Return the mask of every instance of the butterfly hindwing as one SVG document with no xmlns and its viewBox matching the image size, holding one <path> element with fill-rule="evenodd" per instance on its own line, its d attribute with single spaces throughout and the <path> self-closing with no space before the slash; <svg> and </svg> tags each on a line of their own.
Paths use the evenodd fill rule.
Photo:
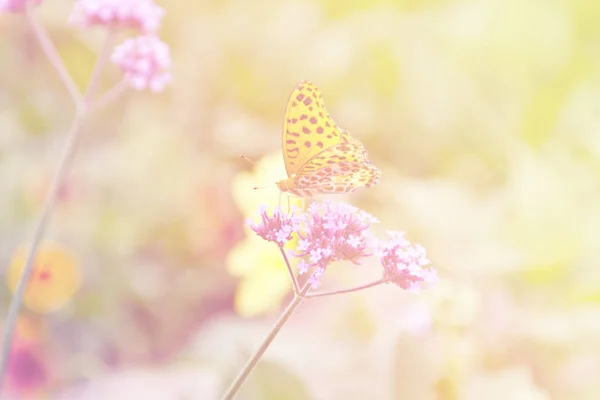
<svg viewBox="0 0 600 400">
<path fill-rule="evenodd" d="M 297 188 L 322 193 L 345 193 L 350 192 L 360 187 L 368 187 L 376 184 L 382 172 L 368 160 L 366 149 L 357 139 L 351 138 L 351 141 L 340 143 L 314 156 L 299 172 L 295 182 Z"/>
</svg>

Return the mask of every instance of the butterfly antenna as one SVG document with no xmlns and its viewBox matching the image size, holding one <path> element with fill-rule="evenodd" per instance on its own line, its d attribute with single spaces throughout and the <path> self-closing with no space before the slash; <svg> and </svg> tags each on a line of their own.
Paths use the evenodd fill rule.
<svg viewBox="0 0 600 400">
<path fill-rule="evenodd" d="M 242 154 L 240 154 L 239 157 L 249 162 L 254 166 L 259 168 L 261 170 L 266 174 L 268 174 L 268 172 L 265 168 L 258 166 L 256 162 L 255 162 L 249 158 Z M 253 190 L 257 190 L 261 189 L 270 188 L 277 185 L 274 182 L 273 184 L 265 185 L 266 186 L 253 187 Z"/>
<path fill-rule="evenodd" d="M 268 172 L 265 168 L 258 166 L 256 162 L 253 161 L 253 160 L 242 154 L 239 154 L 239 157 L 247 161 L 253 165 L 253 166 L 258 168 L 262 170 L 262 171 L 266 173 Z"/>
<path fill-rule="evenodd" d="M 262 189 L 269 188 L 273 186 L 273 184 L 264 186 L 257 187 L 253 187 L 253 190 L 257 190 Z"/>
</svg>

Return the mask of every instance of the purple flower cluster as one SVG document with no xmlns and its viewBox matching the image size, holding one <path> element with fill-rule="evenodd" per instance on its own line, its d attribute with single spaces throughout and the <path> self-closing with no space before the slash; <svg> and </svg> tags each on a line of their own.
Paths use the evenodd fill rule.
<svg viewBox="0 0 600 400">
<path fill-rule="evenodd" d="M 417 244 L 413 244 L 404 237 L 404 233 L 395 231 L 389 231 L 390 241 L 382 245 L 381 243 L 378 251 L 384 271 L 384 279 L 386 282 L 393 283 L 402 288 L 410 291 L 417 292 L 424 288 L 425 285 L 437 282 L 437 273 L 433 268 L 429 267 L 430 263 L 426 256 L 426 252 L 424 248 Z"/>
<path fill-rule="evenodd" d="M 168 45 L 161 41 L 157 34 L 166 11 L 157 5 L 153 0 L 80 0 L 75 3 L 70 19 L 72 24 L 84 27 L 102 27 L 112 31 L 122 29 L 133 29 L 138 31 L 143 35 L 129 39 L 114 49 L 111 59 L 122 71 L 129 86 L 136 90 L 150 89 L 155 92 L 160 92 L 171 82 L 172 78 L 170 71 L 171 59 Z"/>
<path fill-rule="evenodd" d="M 157 33 L 161 26 L 165 11 L 152 0 L 79 0 L 74 3 L 73 10 L 69 19 L 72 24 L 86 28 L 99 26 L 111 31 L 123 29 L 133 29 L 138 31 L 143 35 L 128 40 L 114 49 L 111 59 L 123 71 L 126 83 L 135 90 L 149 89 L 155 92 L 160 92 L 171 82 L 172 78 L 170 71 L 171 59 L 168 45 L 158 38 Z M 28 2 L 35 5 L 39 4 L 43 0 L 0 0 L 0 11 L 15 12 L 23 12 Z"/>
<path fill-rule="evenodd" d="M 143 90 L 147 88 L 155 92 L 160 92 L 170 83 L 172 78 L 169 69 L 171 65 L 171 61 L 169 47 L 155 35 L 146 35 L 126 40 L 124 43 L 116 47 L 111 57 L 112 61 L 121 68 L 127 80 L 132 87 L 137 90 Z"/>
<path fill-rule="evenodd" d="M 132 28 L 145 33 L 152 32 L 156 32 L 160 27 L 165 11 L 151 0 L 80 0 L 75 2 L 74 8 L 70 18 L 70 22 L 75 25 L 86 27 L 97 26 L 102 26 L 112 28 Z"/>
<path fill-rule="evenodd" d="M 347 204 L 326 202 L 327 203 L 312 203 L 305 215 L 305 220 L 298 233 L 300 239 L 294 256 L 302 258 L 299 264 L 299 273 L 303 274 L 313 267 L 314 271 L 311 277 L 312 287 L 318 287 L 320 278 L 327 266 L 336 261 L 345 260 L 358 264 L 362 258 L 370 256 L 373 243 L 373 239 L 369 231 L 370 225 L 377 220 L 367 213 Z"/>
<path fill-rule="evenodd" d="M 429 261 L 422 246 L 414 244 L 405 239 L 402 233 L 390 232 L 391 240 L 387 243 L 379 244 L 369 230 L 372 223 L 379 222 L 373 216 L 348 204 L 327 202 L 321 203 L 314 202 L 310 205 L 307 211 L 301 212 L 295 210 L 291 213 L 284 213 L 278 206 L 270 216 L 265 205 L 258 211 L 262 221 L 258 223 L 248 222 L 249 227 L 262 238 L 275 243 L 282 249 L 296 234 L 299 240 L 296 248 L 291 251 L 292 255 L 301 259 L 298 266 L 299 275 L 312 271 L 309 281 L 314 289 L 319 286 L 322 275 L 331 263 L 344 260 L 359 264 L 361 259 L 371 256 L 376 252 L 379 256 L 384 270 L 384 281 L 394 283 L 404 289 L 416 291 L 437 280 L 436 271 L 429 267 Z"/>
<path fill-rule="evenodd" d="M 14 13 L 23 12 L 28 2 L 34 5 L 39 5 L 42 0 L 0 0 L 0 12 L 10 12 Z"/>
<path fill-rule="evenodd" d="M 247 225 L 264 240 L 276 243 L 279 247 L 283 247 L 288 242 L 292 239 L 293 232 L 297 231 L 302 221 L 295 210 L 288 214 L 283 212 L 279 207 L 275 207 L 272 215 L 268 215 L 268 207 L 263 205 L 259 210 L 259 214 L 261 218 L 261 222 L 255 225 L 251 220 L 247 221 Z"/>
</svg>

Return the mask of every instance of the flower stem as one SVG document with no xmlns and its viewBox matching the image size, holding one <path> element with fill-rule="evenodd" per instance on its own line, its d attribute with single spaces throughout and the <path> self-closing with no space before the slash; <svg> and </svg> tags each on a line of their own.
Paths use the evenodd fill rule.
<svg viewBox="0 0 600 400">
<path fill-rule="evenodd" d="M 291 266 L 288 258 L 283 248 L 284 247 L 279 246 L 280 251 L 284 259 L 290 276 L 292 280 L 293 288 L 295 295 L 299 295 L 300 293 L 299 285 L 294 272 Z"/>
<path fill-rule="evenodd" d="M 378 280 L 362 285 L 346 289 L 338 290 L 334 291 L 306 294 L 305 298 L 309 299 L 318 297 L 322 297 L 340 294 L 347 293 L 355 292 L 376 286 L 386 282 L 384 279 L 378 279 Z"/>
<path fill-rule="evenodd" d="M 48 33 L 39 22 L 35 16 L 32 9 L 31 2 L 27 3 L 25 9 L 25 16 L 44 53 L 56 71 L 60 79 L 64 85 L 75 104 L 78 108 L 83 106 L 83 97 L 68 72 L 60 57 L 56 48 L 50 39 Z"/>
<path fill-rule="evenodd" d="M 113 46 L 114 31 L 110 31 L 103 45 L 91 76 L 89 84 L 84 95 L 84 99 L 88 102 L 90 101 L 99 82 L 101 74 L 109 58 L 111 50 Z"/>
<path fill-rule="evenodd" d="M 237 376 L 221 399 L 224 400 L 232 400 L 244 383 L 282 327 L 287 321 L 302 302 L 304 298 L 311 286 L 310 279 L 304 285 L 299 294 L 296 294 L 293 299 L 276 322 L 271 330 L 261 345 Z"/>
<path fill-rule="evenodd" d="M 26 257 L 25 264 L 14 294 L 9 305 L 8 312 L 5 322 L 0 355 L 0 399 L 2 396 L 2 390 L 6 372 L 10 357 L 13 337 L 25 291 L 33 271 L 35 255 L 44 234 L 57 200 L 59 190 L 67 174 L 76 151 L 80 129 L 87 115 L 86 110 L 89 95 L 92 92 L 88 89 L 85 96 L 81 95 L 67 71 L 47 33 L 38 22 L 28 4 L 25 10 L 26 18 L 39 42 L 42 49 L 57 72 L 60 78 L 76 105 L 76 111 L 74 119 L 68 131 L 66 141 L 59 159 L 57 169 L 45 197 L 44 203 L 35 227 L 32 240 Z M 102 66 L 97 64 L 89 84 L 89 88 L 93 88 L 97 83 Z M 104 63 L 108 60 L 108 56 L 100 57 L 98 63 Z"/>
<path fill-rule="evenodd" d="M 122 95 L 129 86 L 128 82 L 124 79 L 123 79 L 109 89 L 103 93 L 89 105 L 88 109 L 90 113 L 94 112 L 108 104 L 113 102 Z"/>
<path fill-rule="evenodd" d="M 58 192 L 61 185 L 68 170 L 69 164 L 73 157 L 78 135 L 83 118 L 83 114 L 78 112 L 67 135 L 67 139 L 60 158 L 58 167 L 53 179 L 49 190 L 46 195 L 43 207 L 36 226 L 34 232 L 32 241 L 28 250 L 24 268 L 21 275 L 15 292 L 10 302 L 8 312 L 5 323 L 2 341 L 2 351 L 0 354 L 0 398 L 2 393 L 2 387 L 8 362 L 9 361 L 12 339 L 22 302 L 25 290 L 33 270 L 35 254 L 43 236 L 56 201 Z"/>
</svg>

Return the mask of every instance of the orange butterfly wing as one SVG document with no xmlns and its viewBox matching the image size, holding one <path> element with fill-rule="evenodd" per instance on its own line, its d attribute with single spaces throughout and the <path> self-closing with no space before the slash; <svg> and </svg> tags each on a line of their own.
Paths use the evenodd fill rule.
<svg viewBox="0 0 600 400">
<path fill-rule="evenodd" d="M 349 141 L 342 142 L 318 154 L 308 161 L 299 172 L 295 181 L 295 186 L 297 190 L 327 194 L 332 193 L 349 193 L 360 187 L 370 187 L 378 182 L 381 174 L 381 170 L 369 161 L 365 147 L 356 139 L 349 137 Z"/>
<path fill-rule="evenodd" d="M 289 98 L 286 109 L 284 122 L 282 144 L 284 161 L 288 177 L 294 176 L 312 157 L 342 141 L 342 132 L 325 109 L 322 94 L 315 85 L 308 81 L 303 81 L 296 86 Z"/>
</svg>

